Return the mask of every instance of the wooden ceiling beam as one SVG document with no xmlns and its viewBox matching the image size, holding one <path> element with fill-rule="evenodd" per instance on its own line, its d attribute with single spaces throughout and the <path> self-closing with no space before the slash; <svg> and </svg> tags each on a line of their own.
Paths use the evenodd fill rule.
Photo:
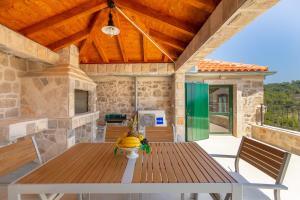
<svg viewBox="0 0 300 200">
<path fill-rule="evenodd" d="M 4 9 L 2 10 L 7 9 L 8 9 L 12 7 L 15 2 L 12 0 L 1 0 L 0 3 L 0 9 Z M 17 2 L 21 2 L 24 0 L 17 0 L 19 1 L 15 1 Z"/>
<path fill-rule="evenodd" d="M 163 62 L 168 62 L 169 60 L 169 58 L 167 56 L 163 55 L 163 60 L 162 58 Z"/>
<path fill-rule="evenodd" d="M 98 12 L 93 19 L 93 21 L 91 24 L 89 35 L 85 41 L 83 43 L 80 49 L 80 55 L 81 53 L 82 57 L 85 57 L 84 54 L 87 48 L 88 47 L 92 45 L 95 47 L 99 55 L 103 61 L 104 63 L 108 63 L 109 61 L 108 57 L 106 56 L 105 52 L 102 47 L 100 39 L 97 37 L 97 33 L 100 32 L 100 29 L 107 21 L 108 12 L 106 10 L 102 10 Z"/>
<path fill-rule="evenodd" d="M 194 7 L 205 11 L 210 13 L 215 9 L 216 5 L 215 1 L 213 0 L 185 0 L 184 3 L 188 4 Z"/>
<path fill-rule="evenodd" d="M 93 20 L 90 27 L 89 35 L 83 43 L 81 47 L 80 48 L 80 53 L 83 54 L 88 46 L 92 44 L 92 42 L 95 37 L 97 31 L 100 31 L 100 29 L 105 22 L 106 22 L 107 15 L 108 13 L 104 10 L 102 10 L 98 12 L 92 20 Z"/>
<path fill-rule="evenodd" d="M 176 60 L 179 56 L 181 53 L 181 51 L 179 51 L 173 48 L 171 48 L 167 45 L 160 43 L 159 44 L 173 60 Z M 169 58 L 168 58 L 169 60 L 171 59 Z"/>
<path fill-rule="evenodd" d="M 94 45 L 97 50 L 97 51 L 99 55 L 102 59 L 104 63 L 109 63 L 109 60 L 106 55 L 102 47 L 101 42 L 97 36 L 95 36 L 93 42 Z"/>
<path fill-rule="evenodd" d="M 143 35 L 141 35 L 142 39 L 141 46 L 142 46 L 143 56 L 143 61 L 146 62 L 148 61 L 148 42 L 147 38 Z"/>
<path fill-rule="evenodd" d="M 150 36 L 151 36 L 155 39 L 160 41 L 160 42 L 177 49 L 181 51 L 183 51 L 187 45 L 186 43 L 182 41 L 169 36 L 169 35 L 164 34 L 153 29 L 150 29 L 149 32 Z"/>
<path fill-rule="evenodd" d="M 123 35 L 122 30 L 118 36 L 117 34 L 117 38 L 120 51 L 122 55 L 123 59 L 124 62 L 128 62 L 128 58 L 124 44 L 124 42 Z M 121 30 L 120 22 L 119 17 L 117 11 L 114 10 L 113 14 L 115 26 L 119 28 Z"/>
<path fill-rule="evenodd" d="M 83 40 L 87 38 L 89 34 L 90 31 L 87 29 L 76 33 L 72 35 L 47 45 L 48 48 L 54 51 L 56 51 L 69 45 Z"/>
<path fill-rule="evenodd" d="M 169 55 L 167 51 L 166 51 L 150 36 L 149 35 L 149 30 L 145 25 L 139 18 L 135 18 L 129 17 L 123 12 L 123 10 L 118 7 L 116 7 L 116 8 L 121 15 L 125 19 L 132 25 L 145 37 L 161 52 L 167 56 L 168 58 L 174 62 L 174 57 L 174 56 Z M 176 59 L 177 57 L 177 56 L 175 57 Z"/>
<path fill-rule="evenodd" d="M 137 14 L 149 17 L 155 20 L 157 20 L 164 24 L 168 25 L 181 32 L 186 34 L 190 36 L 194 36 L 197 33 L 198 29 L 195 24 L 191 24 L 187 22 L 177 19 L 176 18 L 162 13 L 149 7 L 143 5 L 137 2 L 138 1 L 129 0 L 123 1 L 125 0 L 116 0 L 116 5 L 126 9 Z"/>
<path fill-rule="evenodd" d="M 57 26 L 65 23 L 70 20 L 87 15 L 94 13 L 107 7 L 107 2 L 104 0 L 91 0 L 77 6 L 73 8 L 56 15 L 53 16 L 41 21 L 29 26 L 19 30 L 20 33 L 25 35 L 27 36 L 32 34 L 50 27 Z"/>
<path fill-rule="evenodd" d="M 140 33 L 140 45 L 142 54 L 142 58 L 143 62 L 148 62 L 148 51 L 149 43 L 148 43 L 149 41 L 147 37 L 141 32 Z M 144 22 L 142 22 L 139 18 L 135 18 L 134 21 L 144 32 L 145 33 L 149 35 L 149 29 Z"/>
</svg>

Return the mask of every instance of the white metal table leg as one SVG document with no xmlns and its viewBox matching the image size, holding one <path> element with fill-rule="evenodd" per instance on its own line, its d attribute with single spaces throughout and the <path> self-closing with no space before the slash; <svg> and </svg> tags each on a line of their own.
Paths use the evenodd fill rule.
<svg viewBox="0 0 300 200">
<path fill-rule="evenodd" d="M 191 193 L 190 195 L 190 199 L 197 200 L 198 200 L 198 193 Z"/>
<path fill-rule="evenodd" d="M 78 195 L 78 200 L 83 200 L 83 194 L 81 193 L 79 194 Z"/>
<path fill-rule="evenodd" d="M 47 194 L 41 193 L 43 194 L 39 194 L 41 200 L 48 200 L 47 196 L 45 195 Z"/>
<path fill-rule="evenodd" d="M 243 198 L 243 185 L 239 184 L 235 184 L 233 185 L 232 196 L 232 200 L 242 200 Z"/>
<path fill-rule="evenodd" d="M 181 193 L 181 200 L 184 200 L 185 198 L 185 194 L 183 193 Z"/>
</svg>

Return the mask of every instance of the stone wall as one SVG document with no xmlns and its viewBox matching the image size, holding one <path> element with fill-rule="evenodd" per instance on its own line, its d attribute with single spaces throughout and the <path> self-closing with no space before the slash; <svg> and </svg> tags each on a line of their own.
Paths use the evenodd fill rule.
<svg viewBox="0 0 300 200">
<path fill-rule="evenodd" d="M 137 78 L 138 90 L 138 110 L 165 110 L 166 114 L 166 118 L 169 125 L 173 122 L 172 116 L 173 118 L 172 102 L 173 96 L 172 92 L 173 88 L 172 79 L 171 77 L 139 77 Z"/>
<path fill-rule="evenodd" d="M 54 118 L 71 117 L 75 115 L 74 105 L 75 101 L 75 89 L 83 90 L 89 92 L 89 112 L 96 112 L 96 85 L 79 67 L 78 48 L 72 45 L 70 47 L 62 49 L 59 52 L 60 57 L 57 65 L 46 68 L 41 66 L 30 64 L 30 71 L 22 79 L 22 90 L 21 107 L 22 115 L 30 117 L 33 116 L 37 117 L 42 116 L 46 116 L 50 118 Z"/>
<path fill-rule="evenodd" d="M 243 120 L 241 125 L 243 125 L 243 135 L 245 134 L 250 135 L 251 133 L 251 125 L 254 124 L 258 124 L 261 122 L 260 115 L 260 108 L 264 101 L 264 91 L 263 80 L 245 80 L 238 84 L 238 89 L 237 87 L 238 92 L 241 91 L 241 102 L 238 102 L 239 109 L 240 111 L 240 115 L 239 115 Z"/>
<path fill-rule="evenodd" d="M 21 84 L 22 86 L 21 80 L 22 76 L 28 72 L 38 70 L 44 69 L 50 65 L 38 62 L 31 61 L 18 57 L 0 51 L 0 120 L 3 119 L 13 118 L 21 116 L 21 110 L 20 112 L 21 102 L 20 104 L 21 96 Z"/>
<path fill-rule="evenodd" d="M 222 79 L 218 78 L 213 78 L 197 76 L 187 76 L 187 81 L 191 81 L 204 82 L 210 85 L 233 85 L 233 135 L 239 137 L 245 135 L 251 135 L 251 124 L 260 124 L 260 106 L 263 102 L 264 90 L 263 86 L 264 76 L 257 75 L 259 76 L 244 76 L 222 77 Z"/>
<path fill-rule="evenodd" d="M 114 113 L 120 113 L 128 115 L 130 117 L 134 112 L 134 90 L 135 92 L 134 85 L 134 78 L 130 77 L 123 77 L 117 76 L 119 77 L 107 76 L 102 76 L 94 79 L 97 85 L 96 89 L 97 97 L 97 109 L 100 113 L 99 122 L 103 125 L 105 114 Z"/>
<path fill-rule="evenodd" d="M 26 60 L 4 53 L 0 51 L 0 119 L 6 119 L 20 116 L 20 75 L 26 72 L 27 68 L 27 64 Z"/>
<path fill-rule="evenodd" d="M 26 58 L 20 58 L 6 53 L 0 52 L 0 146 L 16 141 L 17 139 L 26 135 L 36 135 L 38 145 L 44 161 L 48 160 L 62 152 L 77 142 L 82 142 L 93 141 L 96 136 L 96 124 L 99 114 L 96 110 L 96 85 L 79 67 L 79 53 L 77 47 L 73 46 L 60 50 L 59 55 L 17 34 L 5 29 L 0 24 L 0 49 L 5 48 L 6 52 L 13 53 Z M 75 116 L 74 107 L 74 93 L 75 89 L 85 90 L 89 92 L 89 112 Z M 5 36 L 5 44 L 3 45 L 2 36 L 9 34 L 14 41 L 7 41 Z M 25 44 L 32 47 L 33 52 L 23 52 Z M 5 47 L 6 44 L 11 44 L 11 49 Z M 14 49 L 17 42 L 20 49 Z M 44 63 L 36 61 L 43 61 Z M 50 65 L 55 63 L 57 65 Z"/>
<path fill-rule="evenodd" d="M 285 129 L 269 126 L 263 125 L 265 126 L 253 125 L 252 128 L 252 137 L 256 139 L 269 144 L 285 150 L 292 153 L 296 154 L 300 156 L 300 132 Z"/>
<path fill-rule="evenodd" d="M 97 84 L 97 108 L 100 112 L 100 123 L 104 124 L 104 118 L 105 114 L 114 113 L 118 113 L 127 114 L 129 118 L 134 114 L 135 108 L 135 77 L 115 76 L 99 76 L 94 78 L 94 80 Z M 138 110 L 165 110 L 168 123 L 172 123 L 173 121 L 172 117 L 173 113 L 172 106 L 172 101 L 173 97 L 172 90 L 173 86 L 171 77 L 137 77 L 138 90 Z"/>
<path fill-rule="evenodd" d="M 39 147 L 41 150 L 44 161 L 49 159 L 78 142 L 83 142 L 92 141 L 96 136 L 96 124 L 99 114 L 96 110 L 96 85 L 79 67 L 78 48 L 72 45 L 59 51 L 60 58 L 56 66 L 47 67 L 39 65 L 35 65 L 30 61 L 28 73 L 21 77 L 21 111 L 22 117 L 43 117 L 48 118 L 48 130 L 42 131 L 37 137 Z M 75 105 L 75 89 L 88 91 L 89 95 L 89 108 L 87 113 L 75 114 L 74 103 Z"/>
<path fill-rule="evenodd" d="M 64 117 L 69 116 L 68 113 L 69 100 L 68 97 L 69 81 L 67 77 L 23 77 L 22 80 L 21 91 L 22 95 L 21 100 L 21 112 L 23 116 L 30 117 Z"/>
</svg>

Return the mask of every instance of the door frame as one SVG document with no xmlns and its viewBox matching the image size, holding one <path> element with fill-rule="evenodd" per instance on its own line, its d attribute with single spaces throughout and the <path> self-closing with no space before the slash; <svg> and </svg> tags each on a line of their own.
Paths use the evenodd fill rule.
<svg viewBox="0 0 300 200">
<path fill-rule="evenodd" d="M 233 106 L 234 98 L 234 85 L 226 84 L 222 85 L 216 84 L 208 84 L 210 90 L 211 87 L 225 88 L 229 88 L 229 99 L 228 97 L 229 103 L 229 132 L 209 132 L 210 135 L 234 135 L 234 104 Z M 211 112 L 209 110 L 209 119 L 210 117 Z M 214 113 L 217 114 L 219 113 Z M 222 114 L 221 112 L 220 114 Z"/>
</svg>

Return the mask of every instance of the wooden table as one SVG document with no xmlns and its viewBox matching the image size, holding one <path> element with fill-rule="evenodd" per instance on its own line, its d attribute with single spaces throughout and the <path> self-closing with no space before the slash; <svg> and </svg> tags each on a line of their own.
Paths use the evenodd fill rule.
<svg viewBox="0 0 300 200">
<path fill-rule="evenodd" d="M 133 160 L 129 160 L 123 155 L 113 156 L 114 143 L 99 143 L 95 144 L 87 143 L 82 143 L 76 145 L 57 157 L 44 164 L 39 168 L 25 176 L 9 186 L 9 200 L 15 200 L 20 199 L 20 194 L 57 193 L 165 193 L 169 192 L 184 193 L 233 193 L 233 200 L 242 199 L 242 186 L 236 183 L 226 170 L 224 169 L 201 148 L 195 143 L 151 143 L 152 151 L 149 155 L 140 153 L 139 159 Z"/>
</svg>

